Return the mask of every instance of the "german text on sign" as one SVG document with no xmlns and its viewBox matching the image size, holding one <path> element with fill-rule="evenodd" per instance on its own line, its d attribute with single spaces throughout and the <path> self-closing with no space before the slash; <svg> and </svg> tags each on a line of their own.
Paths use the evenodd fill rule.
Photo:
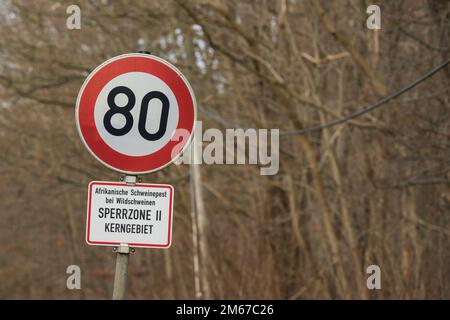
<svg viewBox="0 0 450 320">
<path fill-rule="evenodd" d="M 93 181 L 89 185 L 86 242 L 91 245 L 97 245 L 116 246 L 122 244 L 127 244 L 133 247 L 145 247 L 168 248 L 171 244 L 173 201 L 173 187 L 169 185 L 153 184 L 143 184 L 129 185 L 125 183 Z"/>
</svg>

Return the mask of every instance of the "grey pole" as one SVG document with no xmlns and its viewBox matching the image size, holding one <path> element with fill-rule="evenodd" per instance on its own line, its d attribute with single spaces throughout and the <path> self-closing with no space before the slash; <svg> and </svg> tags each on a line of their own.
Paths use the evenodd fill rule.
<svg viewBox="0 0 450 320">
<path fill-rule="evenodd" d="M 130 247 L 126 244 L 121 243 L 119 247 L 113 249 L 116 253 L 116 265 L 114 282 L 113 293 L 113 300 L 124 300 L 126 292 L 126 286 L 128 271 L 128 267 L 130 251 L 134 253 L 134 249 L 130 249 Z M 125 176 L 124 181 L 129 185 L 135 185 L 138 179 L 138 176 Z"/>
<path fill-rule="evenodd" d="M 114 282 L 113 295 L 113 300 L 122 300 L 125 298 L 127 277 L 128 272 L 128 268 L 130 249 L 127 244 L 122 244 L 117 248 L 116 265 Z"/>
</svg>

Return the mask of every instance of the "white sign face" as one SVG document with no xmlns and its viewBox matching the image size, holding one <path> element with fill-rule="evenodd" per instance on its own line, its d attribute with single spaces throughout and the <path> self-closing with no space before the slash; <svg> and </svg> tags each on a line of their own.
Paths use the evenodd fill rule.
<svg viewBox="0 0 450 320">
<path fill-rule="evenodd" d="M 121 75 L 109 81 L 99 94 L 96 100 L 94 112 L 95 125 L 101 137 L 109 147 L 127 156 L 144 156 L 155 153 L 168 143 L 174 134 L 177 127 L 179 114 L 177 101 L 173 91 L 160 79 L 145 72 L 130 72 Z M 119 108 L 114 113 L 109 110 L 113 108 Z M 155 92 L 154 96 L 149 100 L 151 92 Z M 126 109 L 130 109 L 128 119 Z M 128 132 L 122 135 L 121 130 Z M 130 127 L 129 131 L 123 129 Z M 112 115 L 109 119 L 109 113 Z"/>
<path fill-rule="evenodd" d="M 128 185 L 124 183 L 93 181 L 89 185 L 86 237 L 87 244 L 93 245 L 116 246 L 127 243 L 130 247 L 142 247 L 167 248 L 171 245 L 173 201 L 173 187 L 169 185 L 139 183 L 135 185 Z"/>
</svg>

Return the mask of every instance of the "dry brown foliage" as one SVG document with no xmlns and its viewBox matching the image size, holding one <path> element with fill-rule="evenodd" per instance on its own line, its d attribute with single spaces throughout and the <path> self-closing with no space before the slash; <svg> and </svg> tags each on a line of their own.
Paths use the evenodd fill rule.
<svg viewBox="0 0 450 320">
<path fill-rule="evenodd" d="M 111 298 L 114 258 L 110 248 L 89 247 L 84 243 L 87 185 L 90 180 L 117 180 L 119 176 L 97 163 L 83 147 L 75 129 L 74 106 L 79 88 L 89 72 L 110 56 L 145 49 L 176 64 L 189 79 L 196 93 L 204 128 L 244 127 L 292 129 L 321 124 L 354 111 L 409 82 L 449 57 L 450 7 L 446 1 L 385 1 L 381 2 L 382 30 L 374 31 L 366 29 L 366 9 L 371 1 L 349 0 L 327 1 L 320 0 L 172 1 L 3 1 L 0 5 L 0 219 L 0 298 Z M 200 166 L 205 218 L 198 231 L 202 242 L 200 270 L 202 291 L 206 297 L 248 299 L 370 298 L 375 299 L 450 298 L 450 191 L 450 139 L 449 67 L 413 90 L 378 110 L 345 124 L 313 134 L 280 138 L 281 156 L 279 174 L 260 177 L 257 165 Z M 193 259 L 192 227 L 190 169 L 186 166 L 173 166 L 143 179 L 175 185 L 174 245 L 168 250 L 139 250 L 131 257 L 128 299 L 195 298 Z M 382 291 L 369 291 L 366 287 L 366 267 L 377 263 L 382 269 Z M 74 263 L 82 268 L 82 290 L 67 291 L 65 268 Z M 82 30 L 66 30 L 66 7 L 74 2 L 81 6 Z"/>
</svg>

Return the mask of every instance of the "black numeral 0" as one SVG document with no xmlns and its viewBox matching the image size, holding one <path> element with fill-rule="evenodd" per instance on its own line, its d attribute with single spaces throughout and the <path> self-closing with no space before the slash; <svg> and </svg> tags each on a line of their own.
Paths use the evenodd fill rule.
<svg viewBox="0 0 450 320">
<path fill-rule="evenodd" d="M 158 91 L 152 91 L 145 95 L 142 101 L 138 127 L 140 133 L 143 138 L 147 140 L 154 141 L 158 140 L 163 137 L 166 131 L 167 127 L 168 116 L 169 110 L 169 101 L 166 95 Z M 162 108 L 160 120 L 160 124 L 157 132 L 152 134 L 147 132 L 146 128 L 145 128 L 147 116 L 148 108 L 150 101 L 155 98 L 158 99 L 162 102 Z"/>
<path fill-rule="evenodd" d="M 169 110 L 169 101 L 166 95 L 158 91 L 153 91 L 146 94 L 142 100 L 140 113 L 139 117 L 138 128 L 140 135 L 145 139 L 151 141 L 155 141 L 163 137 L 167 129 L 167 125 Z M 107 98 L 108 105 L 110 108 L 105 114 L 103 121 L 106 130 L 111 134 L 115 136 L 122 136 L 128 133 L 131 129 L 134 122 L 132 114 L 130 112 L 135 105 L 136 99 L 132 90 L 124 86 L 118 86 L 110 91 Z M 159 127 L 157 133 L 149 133 L 146 129 L 146 123 L 149 103 L 153 99 L 159 99 L 162 104 L 162 108 Z M 119 129 L 113 127 L 111 123 L 112 116 L 116 114 L 122 114 L 126 120 L 124 127 Z M 115 97 L 121 93 L 126 95 L 128 99 L 127 104 L 123 107 L 116 106 Z"/>
</svg>

